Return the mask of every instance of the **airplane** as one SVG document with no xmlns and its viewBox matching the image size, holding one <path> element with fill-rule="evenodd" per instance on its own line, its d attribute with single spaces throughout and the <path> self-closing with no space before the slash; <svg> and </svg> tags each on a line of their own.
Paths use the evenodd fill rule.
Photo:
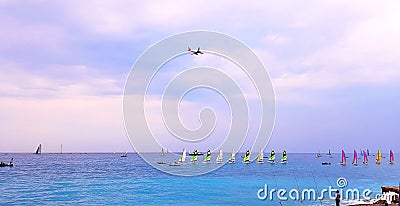
<svg viewBox="0 0 400 206">
<path fill-rule="evenodd" d="M 202 54 L 204 53 L 200 51 L 200 47 L 199 46 L 197 51 L 190 50 L 192 49 L 189 47 L 188 47 L 187 51 L 190 51 L 192 56 L 193 54 L 197 55 Z"/>
</svg>

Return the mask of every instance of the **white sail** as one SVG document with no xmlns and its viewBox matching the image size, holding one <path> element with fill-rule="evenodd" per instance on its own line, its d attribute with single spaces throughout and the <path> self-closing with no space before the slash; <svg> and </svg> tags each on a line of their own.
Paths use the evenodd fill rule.
<svg viewBox="0 0 400 206">
<path fill-rule="evenodd" d="M 219 154 L 216 160 L 217 163 L 222 163 L 223 153 L 221 149 L 219 152 Z"/>
<path fill-rule="evenodd" d="M 178 160 L 181 162 L 185 162 L 186 160 L 186 149 L 183 149 L 183 152 L 181 158 Z"/>
<path fill-rule="evenodd" d="M 236 151 L 232 150 L 231 156 L 229 160 L 229 163 L 235 163 L 235 152 Z"/>
<path fill-rule="evenodd" d="M 263 156 L 264 158 L 263 150 L 260 150 L 260 153 L 257 159 L 258 164 L 259 163 L 263 163 Z"/>
</svg>

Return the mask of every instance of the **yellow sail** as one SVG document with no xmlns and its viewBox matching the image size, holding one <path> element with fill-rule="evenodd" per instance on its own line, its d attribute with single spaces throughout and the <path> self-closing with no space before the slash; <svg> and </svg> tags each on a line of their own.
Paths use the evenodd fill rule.
<svg viewBox="0 0 400 206">
<path fill-rule="evenodd" d="M 378 153 L 376 159 L 376 163 L 379 164 L 380 164 L 382 155 L 380 150 L 378 150 Z"/>
</svg>

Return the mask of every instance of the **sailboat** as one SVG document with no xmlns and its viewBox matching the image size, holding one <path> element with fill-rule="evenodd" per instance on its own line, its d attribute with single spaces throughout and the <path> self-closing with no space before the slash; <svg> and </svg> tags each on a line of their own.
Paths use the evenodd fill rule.
<svg viewBox="0 0 400 206">
<path fill-rule="evenodd" d="M 327 155 L 331 155 L 331 150 L 329 148 L 328 153 Z"/>
<path fill-rule="evenodd" d="M 198 155 L 197 157 L 198 153 L 196 149 L 195 149 L 193 153 L 191 154 L 192 156 L 190 162 L 195 163 L 197 162 L 197 159 Z"/>
<path fill-rule="evenodd" d="M 36 151 L 35 154 L 41 154 L 42 146 L 40 143 L 39 146 L 38 146 Z"/>
<path fill-rule="evenodd" d="M 243 163 L 245 164 L 249 164 L 250 162 L 250 154 L 249 150 L 247 150 L 245 155 L 243 159 Z"/>
<path fill-rule="evenodd" d="M 357 159 L 357 154 L 356 150 L 354 150 L 353 159 L 352 165 L 353 163 L 353 165 L 357 165 L 358 160 Z"/>
<path fill-rule="evenodd" d="M 322 157 L 321 153 L 319 151 L 316 155 L 316 158 L 318 158 Z"/>
<path fill-rule="evenodd" d="M 208 150 L 206 156 L 205 155 L 203 163 L 210 163 L 211 157 L 211 153 L 209 149 Z"/>
<path fill-rule="evenodd" d="M 231 164 L 235 163 L 235 152 L 233 149 L 231 155 L 229 159 L 229 164 Z"/>
<path fill-rule="evenodd" d="M 341 162 L 338 164 L 345 165 L 346 165 L 346 158 L 344 150 L 342 150 Z"/>
<path fill-rule="evenodd" d="M 183 149 L 183 150 L 182 154 L 177 162 L 170 163 L 169 165 L 172 166 L 179 166 L 184 163 L 185 163 L 186 159 L 186 149 Z M 156 162 L 159 164 L 167 164 L 164 162 Z"/>
<path fill-rule="evenodd" d="M 0 163 L 0 167 L 13 167 L 13 159 L 12 157 L 9 163 L 1 162 Z"/>
<path fill-rule="evenodd" d="M 363 164 L 368 164 L 368 159 L 367 154 L 364 150 L 363 152 Z"/>
<path fill-rule="evenodd" d="M 378 150 L 378 153 L 376 159 L 376 164 L 380 164 L 381 162 L 382 155 L 380 150 Z"/>
<path fill-rule="evenodd" d="M 221 149 L 219 150 L 219 154 L 216 160 L 216 163 L 221 164 L 223 159 L 223 153 Z"/>
<path fill-rule="evenodd" d="M 281 162 L 279 163 L 286 164 L 287 162 L 287 154 L 285 150 L 284 150 L 282 154 Z"/>
<path fill-rule="evenodd" d="M 274 150 L 271 150 L 270 156 L 268 160 L 268 162 L 272 164 L 275 163 L 275 154 Z"/>
<path fill-rule="evenodd" d="M 180 156 L 179 161 L 180 163 L 184 163 L 186 160 L 186 149 L 183 149 L 182 155 Z"/>
<path fill-rule="evenodd" d="M 122 155 L 120 156 L 123 157 L 127 157 L 127 151 L 124 151 L 126 152 Z"/>
<path fill-rule="evenodd" d="M 394 156 L 392 150 L 390 150 L 390 157 L 389 164 L 394 164 Z"/>
<path fill-rule="evenodd" d="M 262 164 L 263 164 L 263 159 L 264 157 L 263 150 L 260 150 L 260 152 L 257 158 L 257 163 Z"/>
</svg>

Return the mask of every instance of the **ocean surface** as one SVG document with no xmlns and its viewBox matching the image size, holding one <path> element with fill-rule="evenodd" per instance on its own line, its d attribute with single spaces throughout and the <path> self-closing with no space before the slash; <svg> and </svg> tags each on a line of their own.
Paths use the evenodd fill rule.
<svg viewBox="0 0 400 206">
<path fill-rule="evenodd" d="M 242 164 L 240 158 L 241 154 L 237 154 L 237 164 L 227 164 L 212 172 L 203 175 L 192 177 L 183 177 L 171 175 L 155 169 L 135 153 L 129 153 L 127 158 L 122 158 L 120 154 L 90 154 L 0 154 L 0 160 L 6 162 L 12 157 L 14 158 L 14 167 L 0 167 L 0 205 L 331 205 L 335 202 L 327 196 L 322 200 L 292 200 L 286 192 L 287 201 L 278 199 L 276 192 L 272 197 L 268 195 L 264 201 L 259 199 L 264 193 L 256 194 L 267 185 L 269 191 L 273 189 L 297 190 L 301 192 L 304 189 L 313 189 L 318 192 L 330 187 L 340 189 L 337 184 L 337 178 L 346 178 L 347 184 L 342 189 L 357 189 L 361 191 L 369 189 L 373 192 L 372 197 L 381 193 L 381 185 L 398 185 L 400 180 L 400 164 L 388 165 L 388 154 L 383 153 L 385 157 L 380 165 L 374 163 L 374 156 L 369 156 L 370 164 L 357 166 L 351 165 L 351 157 L 346 166 L 339 165 L 341 155 L 335 154 L 330 157 L 324 154 L 322 158 L 315 158 L 315 154 L 288 154 L 288 164 L 282 164 L 256 163 Z M 194 170 L 203 162 L 200 156 L 198 164 L 187 164 L 173 168 L 179 169 Z M 155 153 L 151 156 L 155 162 L 165 160 L 167 155 Z M 333 163 L 330 165 L 321 165 L 324 161 Z M 215 160 L 215 153 L 211 160 Z M 171 167 L 167 163 L 164 167 Z"/>
</svg>

